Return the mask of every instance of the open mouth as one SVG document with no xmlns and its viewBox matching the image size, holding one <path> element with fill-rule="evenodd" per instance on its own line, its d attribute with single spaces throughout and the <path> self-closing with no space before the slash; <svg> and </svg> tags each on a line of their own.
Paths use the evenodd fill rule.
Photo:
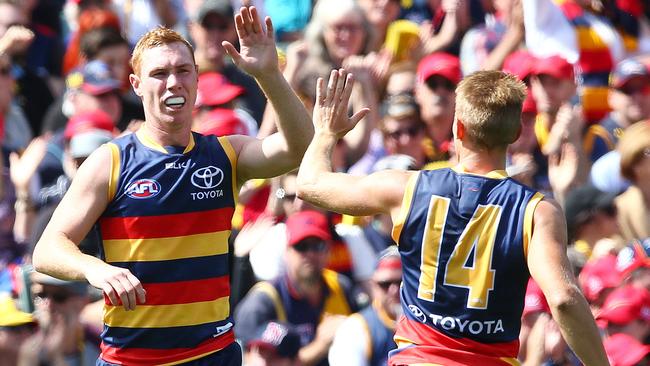
<svg viewBox="0 0 650 366">
<path fill-rule="evenodd" d="M 170 97 L 165 100 L 165 105 L 169 107 L 177 109 L 183 107 L 185 103 L 185 98 L 183 97 Z"/>
</svg>

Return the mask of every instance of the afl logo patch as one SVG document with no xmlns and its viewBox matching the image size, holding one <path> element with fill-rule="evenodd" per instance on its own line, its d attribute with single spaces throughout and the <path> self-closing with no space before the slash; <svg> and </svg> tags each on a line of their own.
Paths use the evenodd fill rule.
<svg viewBox="0 0 650 366">
<path fill-rule="evenodd" d="M 146 199 L 154 197 L 160 193 L 161 189 L 160 184 L 156 181 L 152 179 L 140 179 L 136 181 L 129 184 L 126 193 L 128 197 L 135 199 Z"/>
</svg>

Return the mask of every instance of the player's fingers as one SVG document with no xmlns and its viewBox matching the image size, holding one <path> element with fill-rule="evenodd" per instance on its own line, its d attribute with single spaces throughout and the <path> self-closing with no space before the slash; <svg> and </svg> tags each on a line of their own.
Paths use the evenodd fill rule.
<svg viewBox="0 0 650 366">
<path fill-rule="evenodd" d="M 328 82 L 326 98 L 325 99 L 325 104 L 329 104 L 331 100 L 333 100 L 335 94 L 336 86 L 338 79 L 338 73 L 336 70 L 332 70 L 330 74 L 330 77 Z"/>
<path fill-rule="evenodd" d="M 131 284 L 135 291 L 136 300 L 138 300 L 133 304 L 135 305 L 140 304 L 144 304 L 146 301 L 146 291 L 143 286 L 139 279 L 132 274 L 130 273 L 128 274 L 127 274 L 126 278 Z"/>
<path fill-rule="evenodd" d="M 222 44 L 226 52 L 233 60 L 236 65 L 238 65 L 239 64 L 241 60 L 241 56 L 234 46 L 230 43 L 226 41 L 223 41 Z"/>
<path fill-rule="evenodd" d="M 321 106 L 324 102 L 326 97 L 326 92 L 325 87 L 324 80 L 322 77 L 318 77 L 316 85 L 316 97 L 317 105 Z M 11 153 L 14 154 L 16 153 Z"/>
<path fill-rule="evenodd" d="M 240 39 L 245 37 L 248 34 L 244 25 L 244 19 L 241 13 L 235 15 L 235 26 L 237 34 Z"/>
<path fill-rule="evenodd" d="M 336 102 L 340 101 L 343 95 L 343 91 L 346 83 L 347 77 L 347 72 L 344 68 L 340 68 L 337 73 L 338 75 L 335 92 L 334 99 Z"/>
<path fill-rule="evenodd" d="M 116 278 L 115 278 L 110 281 L 111 285 L 114 289 L 119 299 L 125 310 L 129 310 L 129 305 L 127 291 L 124 287 L 120 280 Z"/>
<path fill-rule="evenodd" d="M 125 292 L 124 297 L 126 300 L 126 304 L 124 299 L 122 299 L 124 305 L 126 310 L 134 310 L 136 305 L 136 293 L 135 289 L 133 285 L 129 280 L 126 275 L 118 279 L 120 283 L 123 287 Z"/>
<path fill-rule="evenodd" d="M 249 9 L 251 16 L 253 30 L 254 32 L 259 34 L 263 33 L 261 22 L 257 9 L 253 6 L 252 5 Z"/>
<path fill-rule="evenodd" d="M 353 88 L 355 79 L 354 78 L 353 74 L 349 73 L 347 75 L 345 79 L 344 86 L 341 97 L 341 102 L 340 108 L 343 108 L 346 112 L 347 114 L 347 106 L 352 93 Z"/>
<path fill-rule="evenodd" d="M 351 126 L 354 126 L 369 113 L 370 109 L 368 108 L 364 108 L 359 111 L 355 113 L 352 117 L 350 117 Z"/>
<path fill-rule="evenodd" d="M 268 16 L 266 16 L 265 20 L 267 35 L 268 38 L 273 39 L 275 38 L 275 33 L 271 18 Z"/>
<path fill-rule="evenodd" d="M 108 298 L 110 302 L 111 305 L 116 306 L 120 305 L 120 302 L 115 291 L 115 290 L 112 285 L 108 282 L 107 282 L 101 287 L 104 293 Z"/>
<path fill-rule="evenodd" d="M 240 12 L 242 16 L 243 24 L 244 27 L 248 35 L 254 33 L 253 26 L 253 20 L 250 13 L 249 8 L 242 7 Z"/>
</svg>

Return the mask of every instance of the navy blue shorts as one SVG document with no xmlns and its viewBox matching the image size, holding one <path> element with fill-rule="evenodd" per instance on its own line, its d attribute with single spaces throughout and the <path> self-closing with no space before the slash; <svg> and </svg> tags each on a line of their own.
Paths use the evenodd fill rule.
<svg viewBox="0 0 650 366">
<path fill-rule="evenodd" d="M 242 352 L 241 348 L 237 342 L 233 342 L 232 344 L 225 348 L 209 355 L 205 357 L 181 364 L 179 365 L 194 366 L 213 366 L 217 365 L 222 366 L 242 366 Z M 103 361 L 100 357 L 96 362 L 96 366 L 119 366 Z"/>
</svg>

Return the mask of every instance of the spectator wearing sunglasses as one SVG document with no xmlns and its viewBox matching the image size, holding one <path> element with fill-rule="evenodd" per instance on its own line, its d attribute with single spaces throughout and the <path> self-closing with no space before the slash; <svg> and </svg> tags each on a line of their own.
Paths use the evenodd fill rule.
<svg viewBox="0 0 650 366">
<path fill-rule="evenodd" d="M 420 108 L 420 116 L 426 127 L 428 137 L 433 141 L 432 150 L 433 161 L 445 160 L 449 159 L 449 151 L 451 147 L 452 135 L 452 124 L 454 119 L 455 97 L 455 88 L 462 78 L 459 58 L 453 55 L 439 52 L 423 58 L 419 63 L 417 69 L 417 78 L 415 90 L 415 99 Z"/>
<path fill-rule="evenodd" d="M 394 245 L 382 251 L 371 281 L 372 295 L 372 305 L 350 316 L 337 330 L 329 355 L 329 362 L 331 366 L 341 365 L 352 366 L 378 366 L 387 364 L 388 352 L 398 347 L 393 339 L 397 319 L 402 313 L 400 302 L 400 287 L 402 279 L 402 268 L 398 249 Z"/>
<path fill-rule="evenodd" d="M 254 335 L 250 333 L 269 321 L 277 321 L 291 325 L 300 334 L 301 346 L 298 357 L 302 365 L 327 365 L 327 354 L 333 339 L 334 333 L 346 316 L 358 310 L 349 281 L 343 276 L 335 272 L 325 269 L 331 238 L 326 215 L 316 211 L 300 211 L 289 216 L 286 223 L 287 233 L 287 248 L 285 254 L 286 272 L 272 281 L 263 281 L 256 284 L 238 306 L 235 312 L 235 332 L 246 345 Z"/>
<path fill-rule="evenodd" d="M 385 151 L 387 155 L 405 155 L 411 157 L 414 161 L 413 166 L 418 169 L 422 168 L 428 161 L 425 149 L 426 130 L 426 126 L 420 118 L 420 109 L 413 96 L 407 93 L 403 93 L 389 97 L 384 104 L 384 116 L 380 124 L 380 129 L 382 133 Z"/>
<path fill-rule="evenodd" d="M 635 58 L 628 58 L 617 64 L 610 77 L 610 85 L 608 99 L 609 105 L 613 110 L 597 124 L 590 126 L 585 136 L 585 149 L 593 162 L 609 151 L 613 150 L 622 135 L 624 129 L 631 125 L 644 119 L 650 118 L 650 73 L 646 65 Z"/>
</svg>

